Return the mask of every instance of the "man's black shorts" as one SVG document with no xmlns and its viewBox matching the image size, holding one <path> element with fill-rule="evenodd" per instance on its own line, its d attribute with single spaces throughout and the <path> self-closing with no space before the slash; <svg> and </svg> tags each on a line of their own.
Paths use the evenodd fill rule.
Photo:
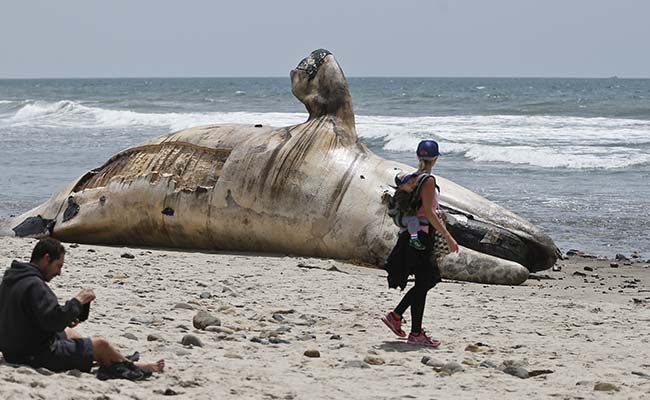
<svg viewBox="0 0 650 400">
<path fill-rule="evenodd" d="M 72 339 L 68 339 L 65 332 L 59 332 L 56 339 L 45 352 L 33 357 L 30 363 L 35 368 L 43 367 L 54 372 L 60 372 L 75 369 L 85 372 L 90 372 L 93 361 L 93 346 L 90 338 Z"/>
</svg>

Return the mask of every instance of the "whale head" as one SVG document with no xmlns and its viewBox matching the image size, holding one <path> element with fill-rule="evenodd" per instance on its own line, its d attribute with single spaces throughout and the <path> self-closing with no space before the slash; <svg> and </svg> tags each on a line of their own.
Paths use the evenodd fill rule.
<svg viewBox="0 0 650 400">
<path fill-rule="evenodd" d="M 310 55 L 301 60 L 297 67 L 290 72 L 292 87 L 292 94 L 306 106 L 310 120 L 328 115 L 336 117 L 349 129 L 356 135 L 352 105 L 352 101 L 345 75 L 332 53 L 324 49 L 313 50 Z"/>
</svg>

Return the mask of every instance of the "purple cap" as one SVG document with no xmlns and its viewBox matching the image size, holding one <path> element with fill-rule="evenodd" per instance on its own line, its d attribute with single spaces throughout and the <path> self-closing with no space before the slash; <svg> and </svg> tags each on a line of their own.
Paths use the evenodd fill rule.
<svg viewBox="0 0 650 400">
<path fill-rule="evenodd" d="M 398 186 L 404 184 L 413 177 L 417 175 L 416 173 L 412 173 L 404 174 L 402 171 L 395 176 L 395 185 Z"/>
<path fill-rule="evenodd" d="M 417 152 L 417 156 L 421 158 L 431 158 L 436 157 L 440 155 L 439 150 L 438 144 L 436 141 L 428 139 L 430 140 L 422 140 L 418 145 Z"/>
</svg>

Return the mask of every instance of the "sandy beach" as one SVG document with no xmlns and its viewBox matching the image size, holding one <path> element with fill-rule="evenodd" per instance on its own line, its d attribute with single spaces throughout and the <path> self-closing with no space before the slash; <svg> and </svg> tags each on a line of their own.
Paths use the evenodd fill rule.
<svg viewBox="0 0 650 400">
<path fill-rule="evenodd" d="M 400 300 L 400 292 L 386 288 L 385 272 L 340 261 L 285 256 L 202 252 L 65 244 L 68 251 L 63 274 L 50 283 L 62 302 L 73 296 L 84 286 L 93 288 L 97 295 L 88 321 L 77 328 L 83 335 L 104 336 L 123 353 L 140 352 L 144 360 L 166 359 L 167 370 L 144 382 L 100 381 L 93 375 L 74 372 L 58 374 L 0 363 L 0 399 L 148 399 L 167 395 L 190 399 L 382 399 L 547 398 L 570 399 L 612 398 L 650 398 L 650 263 L 639 258 L 624 262 L 575 256 L 558 262 L 562 270 L 537 273 L 522 286 L 494 286 L 444 281 L 429 293 L 423 327 L 444 343 L 438 350 L 415 348 L 394 336 L 379 319 Z M 35 240 L 1 238 L 0 262 L 6 269 L 13 259 L 28 259 Z M 202 331 L 193 327 L 193 319 L 200 310 L 210 313 L 221 322 Z M 187 334 L 199 339 L 203 347 L 180 344 Z M 524 379 L 502 371 L 509 366 L 508 372 L 530 377 Z"/>
</svg>

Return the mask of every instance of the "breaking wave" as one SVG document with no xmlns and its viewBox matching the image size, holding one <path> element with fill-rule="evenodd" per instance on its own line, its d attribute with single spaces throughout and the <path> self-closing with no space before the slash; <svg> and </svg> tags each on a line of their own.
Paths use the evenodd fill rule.
<svg viewBox="0 0 650 400">
<path fill-rule="evenodd" d="M 436 116 L 413 117 L 369 116 L 356 116 L 358 134 L 363 139 L 379 142 L 384 151 L 411 152 L 422 138 L 433 138 L 439 140 L 442 154 L 460 156 L 479 162 L 493 162 L 526 165 L 544 168 L 601 169 L 626 168 L 650 163 L 650 121 L 629 119 L 552 116 Z M 12 113 L 0 116 L 0 127 L 46 127 L 78 129 L 95 129 L 160 128 L 160 134 L 199 125 L 225 123 L 260 124 L 272 126 L 285 126 L 305 122 L 307 113 L 217 112 L 187 113 L 152 113 L 105 109 L 68 100 L 54 102 L 40 101 L 17 102 L 2 100 L 0 104 L 17 104 Z"/>
</svg>

